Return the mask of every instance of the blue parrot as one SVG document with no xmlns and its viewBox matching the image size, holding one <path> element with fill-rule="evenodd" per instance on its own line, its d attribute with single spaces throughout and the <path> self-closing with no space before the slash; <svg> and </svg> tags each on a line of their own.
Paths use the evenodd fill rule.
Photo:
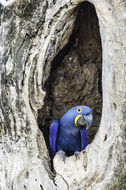
<svg viewBox="0 0 126 190">
<path fill-rule="evenodd" d="M 64 114 L 60 120 L 54 120 L 51 125 L 50 128 L 49 135 L 50 149 L 52 157 L 54 157 L 57 151 L 63 161 L 65 161 L 66 157 L 66 156 L 70 156 L 74 154 L 76 157 L 77 158 L 80 151 L 82 151 L 88 144 L 88 136 L 87 131 L 90 127 L 92 123 L 93 120 L 92 109 L 86 106 L 76 106 L 69 110 Z"/>
</svg>

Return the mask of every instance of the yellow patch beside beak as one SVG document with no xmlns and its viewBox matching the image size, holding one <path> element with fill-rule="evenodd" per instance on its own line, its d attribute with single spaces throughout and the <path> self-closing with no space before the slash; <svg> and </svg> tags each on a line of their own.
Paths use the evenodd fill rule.
<svg viewBox="0 0 126 190">
<path fill-rule="evenodd" d="M 75 122 L 75 125 L 78 126 L 77 123 L 78 119 L 83 115 L 77 115 L 74 122 Z"/>
</svg>

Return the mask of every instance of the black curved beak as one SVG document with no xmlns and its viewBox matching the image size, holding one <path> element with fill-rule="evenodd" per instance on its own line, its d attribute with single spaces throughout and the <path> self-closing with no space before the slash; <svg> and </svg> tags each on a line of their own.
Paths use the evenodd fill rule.
<svg viewBox="0 0 126 190">
<path fill-rule="evenodd" d="M 83 115 L 81 115 L 78 119 L 76 123 L 78 125 L 76 126 L 85 127 L 86 129 L 87 121 L 85 119 Z"/>
</svg>

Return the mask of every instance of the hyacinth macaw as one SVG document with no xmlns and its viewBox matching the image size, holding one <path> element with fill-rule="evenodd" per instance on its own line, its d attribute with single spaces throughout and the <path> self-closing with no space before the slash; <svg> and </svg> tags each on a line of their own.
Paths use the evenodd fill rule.
<svg viewBox="0 0 126 190">
<path fill-rule="evenodd" d="M 76 157 L 77 158 L 80 151 L 84 149 L 88 144 L 88 136 L 87 131 L 90 127 L 92 123 L 93 120 L 92 109 L 86 106 L 76 106 L 69 110 L 64 114 L 60 120 L 54 120 L 51 125 L 49 134 L 50 150 L 53 158 L 55 155 L 57 151 L 63 161 L 65 161 L 66 157 L 66 156 L 70 156 L 74 154 Z"/>
</svg>

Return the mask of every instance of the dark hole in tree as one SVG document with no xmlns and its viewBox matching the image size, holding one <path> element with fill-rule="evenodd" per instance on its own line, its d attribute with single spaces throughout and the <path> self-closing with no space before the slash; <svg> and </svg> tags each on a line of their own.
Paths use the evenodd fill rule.
<svg viewBox="0 0 126 190">
<path fill-rule="evenodd" d="M 107 139 L 107 134 L 105 134 L 104 141 L 108 140 Z"/>
<path fill-rule="evenodd" d="M 52 121 L 56 119 L 60 119 L 63 114 L 68 110 L 73 107 L 79 105 L 87 105 L 93 109 L 93 113 L 94 119 L 92 127 L 88 130 L 88 142 L 91 143 L 94 137 L 99 126 L 101 116 L 102 104 L 102 84 L 101 80 L 102 76 L 102 51 L 98 20 L 94 6 L 88 2 L 84 2 L 79 5 L 77 10 L 78 12 L 73 31 L 68 43 L 58 54 L 54 59 L 51 65 L 51 70 L 50 75 L 44 86 L 44 90 L 47 92 L 46 96 L 44 100 L 44 105 L 38 113 L 38 121 L 39 127 L 43 133 L 48 149 L 49 147 L 49 128 Z"/>
</svg>

